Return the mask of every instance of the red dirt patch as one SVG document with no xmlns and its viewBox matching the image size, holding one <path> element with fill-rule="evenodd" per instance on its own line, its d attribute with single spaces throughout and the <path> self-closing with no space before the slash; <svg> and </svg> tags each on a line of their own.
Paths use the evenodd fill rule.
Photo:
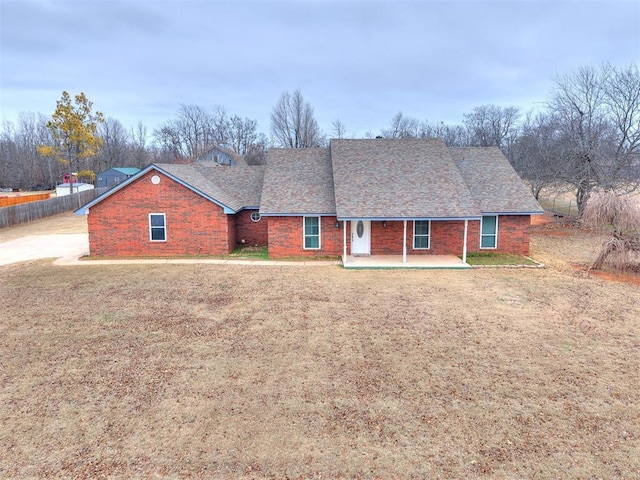
<svg viewBox="0 0 640 480">
<path fill-rule="evenodd" d="M 572 235 L 573 231 L 573 224 L 571 218 L 565 217 L 557 217 L 553 214 L 549 213 L 545 213 L 544 215 L 531 215 L 531 233 L 535 234 L 556 236 L 565 237 Z"/>
<path fill-rule="evenodd" d="M 631 284 L 635 285 L 640 286 L 640 275 L 632 273 L 626 273 L 614 272 L 603 270 L 591 270 L 588 266 L 576 264 L 574 264 L 573 267 L 578 270 L 584 271 L 589 275 L 605 280 L 609 281 L 613 281 Z"/>
<path fill-rule="evenodd" d="M 555 220 L 555 216 L 554 218 L 552 214 L 546 213 L 543 215 L 532 215 L 531 218 L 531 225 L 534 226 L 547 225 L 545 224 L 553 223 Z"/>
</svg>

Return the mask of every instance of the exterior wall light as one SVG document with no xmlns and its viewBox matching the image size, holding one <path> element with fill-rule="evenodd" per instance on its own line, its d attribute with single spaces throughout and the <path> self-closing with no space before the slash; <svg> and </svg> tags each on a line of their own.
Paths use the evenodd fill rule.
<svg viewBox="0 0 640 480">
<path fill-rule="evenodd" d="M 387 227 L 387 222 L 385 221 L 382 222 L 383 227 L 387 228 L 385 227 Z"/>
</svg>

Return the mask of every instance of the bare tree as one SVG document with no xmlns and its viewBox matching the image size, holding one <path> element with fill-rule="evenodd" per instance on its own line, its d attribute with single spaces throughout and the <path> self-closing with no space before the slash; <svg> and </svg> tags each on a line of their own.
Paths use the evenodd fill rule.
<svg viewBox="0 0 640 480">
<path fill-rule="evenodd" d="M 47 120 L 44 115 L 31 112 L 21 112 L 18 116 L 16 123 L 7 120 L 3 121 L 0 133 L 0 186 L 9 186 L 13 188 L 28 188 L 49 189 L 53 187 L 61 171 L 61 167 L 56 160 L 39 154 L 37 150 L 37 145 L 48 144 L 53 144 L 53 138 L 46 126 Z"/>
<path fill-rule="evenodd" d="M 151 163 L 147 143 L 147 128 L 140 120 L 134 129 L 132 128 L 129 136 L 131 140 L 130 149 L 130 158 L 129 163 L 130 165 L 138 168 L 142 168 Z"/>
<path fill-rule="evenodd" d="M 346 134 L 346 126 L 339 120 L 341 119 L 337 119 L 333 122 L 332 123 L 332 127 L 333 127 L 331 136 L 334 138 L 340 139 L 345 138 Z"/>
<path fill-rule="evenodd" d="M 98 126 L 98 134 L 102 139 L 102 147 L 97 157 L 97 163 L 95 170 L 101 170 L 124 166 L 128 165 L 128 155 L 130 148 L 130 139 L 128 133 L 120 121 L 112 117 L 107 117 L 105 121 Z"/>
<path fill-rule="evenodd" d="M 181 105 L 176 117 L 168 121 L 154 132 L 154 136 L 160 147 L 158 154 L 162 161 L 193 159 L 217 146 L 224 146 L 232 149 L 237 153 L 244 156 L 252 149 L 254 143 L 259 142 L 257 130 L 257 122 L 248 118 L 243 119 L 236 115 L 229 117 L 224 107 L 218 106 L 210 111 L 201 106 L 193 105 Z"/>
<path fill-rule="evenodd" d="M 228 120 L 228 144 L 235 152 L 244 157 L 248 154 L 254 144 L 258 143 L 257 121 L 247 118 L 242 119 L 240 116 L 234 115 Z"/>
<path fill-rule="evenodd" d="M 562 143 L 559 172 L 562 179 L 574 186 L 580 217 L 583 212 L 592 191 L 598 187 L 613 189 L 623 187 L 636 188 L 638 184 L 637 175 L 640 164 L 640 78 L 635 64 L 621 70 L 606 64 L 599 68 L 583 67 L 570 74 L 558 77 L 548 108 L 557 116 L 562 136 Z"/>
<path fill-rule="evenodd" d="M 614 268 L 622 270 L 627 268 L 640 269 L 640 215 L 640 200 L 629 195 L 610 190 L 606 191 L 593 191 L 590 199 L 585 207 L 582 219 L 583 223 L 598 230 L 608 232 L 612 237 L 603 243 L 601 251 L 591 268 L 600 269 L 607 263 L 611 264 Z"/>
<path fill-rule="evenodd" d="M 271 132 L 274 143 L 278 146 L 289 148 L 305 148 L 322 146 L 325 142 L 314 116 L 314 111 L 310 104 L 304 100 L 300 90 L 298 88 L 292 95 L 287 91 L 283 93 L 274 108 L 271 114 Z"/>
<path fill-rule="evenodd" d="M 618 179 L 622 179 L 622 182 L 634 179 L 633 184 L 626 183 L 636 189 L 640 180 L 640 77 L 637 65 L 633 64 L 626 68 L 612 68 L 605 84 L 605 102 L 615 134 L 611 139 L 613 148 L 610 178 L 608 182 L 611 186 L 619 184 Z"/>
<path fill-rule="evenodd" d="M 464 114 L 464 123 L 468 130 L 470 139 L 471 146 L 489 147 L 494 146 L 499 147 L 506 155 L 508 152 L 508 148 L 516 138 L 517 132 L 517 123 L 520 116 L 519 109 L 515 107 L 502 107 L 494 105 L 482 105 L 484 106 L 475 107 L 472 112 L 468 114 Z"/>
<path fill-rule="evenodd" d="M 467 132 L 464 126 L 453 124 L 453 125 L 442 122 L 432 123 L 426 120 L 420 124 L 419 137 L 422 138 L 441 138 L 448 147 L 462 147 L 469 146 L 469 140 Z"/>
<path fill-rule="evenodd" d="M 520 175 L 529 182 L 533 196 L 538 199 L 542 189 L 557 182 L 558 177 L 557 166 L 557 159 L 560 154 L 560 134 L 557 120 L 552 114 L 540 113 L 536 115 L 529 113 L 522 124 L 520 134 L 513 146 L 511 153 L 511 162 Z"/>
<path fill-rule="evenodd" d="M 153 133 L 163 150 L 178 159 L 194 158 L 219 142 L 214 138 L 215 124 L 215 117 L 203 107 L 196 105 L 189 105 L 181 104 L 175 118 L 168 121 Z"/>
<path fill-rule="evenodd" d="M 419 136 L 419 131 L 420 123 L 417 119 L 405 116 L 401 111 L 393 116 L 389 128 L 380 130 L 383 138 L 415 138 Z"/>
<path fill-rule="evenodd" d="M 248 165 L 261 165 L 265 164 L 266 160 L 266 152 L 269 145 L 268 138 L 262 133 L 256 135 L 256 139 L 249 145 L 244 157 L 245 160 Z"/>
<path fill-rule="evenodd" d="M 14 123 L 5 119 L 2 123 L 2 128 L 0 132 L 0 188 L 18 188 L 18 181 L 16 173 L 18 172 L 18 151 L 15 139 L 15 128 Z"/>
</svg>

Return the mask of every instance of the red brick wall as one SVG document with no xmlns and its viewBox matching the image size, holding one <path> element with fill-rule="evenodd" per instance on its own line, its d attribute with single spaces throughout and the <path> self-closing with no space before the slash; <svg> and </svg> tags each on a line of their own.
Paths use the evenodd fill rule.
<svg viewBox="0 0 640 480">
<path fill-rule="evenodd" d="M 502 253 L 510 253 L 524 255 L 529 255 L 530 237 L 530 215 L 514 215 L 512 216 L 499 216 L 498 221 L 498 234 L 497 247 L 494 251 Z M 479 221 L 478 223 L 478 237 L 476 245 L 479 245 Z M 488 251 L 484 249 L 481 251 Z"/>
<path fill-rule="evenodd" d="M 529 255 L 529 236 L 530 216 L 526 215 L 518 216 L 500 216 L 498 220 L 498 240 L 496 249 L 480 249 L 480 221 L 469 221 L 467 247 L 469 252 L 485 252 L 510 253 L 525 255 Z M 463 250 L 464 226 L 464 221 L 431 221 L 430 248 L 425 250 L 413 250 L 413 221 L 407 221 L 407 255 L 441 255 L 450 254 L 461 255 Z M 387 227 L 383 227 L 383 222 L 372 221 L 371 230 L 371 255 L 402 255 L 403 221 L 387 221 Z"/>
<path fill-rule="evenodd" d="M 336 217 L 321 217 L 321 227 L 320 231 L 321 241 L 321 250 L 304 250 L 303 245 L 303 217 L 297 216 L 295 217 L 268 217 L 268 246 L 270 258 L 299 257 L 336 256 L 342 255 L 343 243 L 343 226 L 341 221 L 339 228 L 335 228 Z"/>
<path fill-rule="evenodd" d="M 235 241 L 237 245 L 242 245 L 244 240 L 244 245 L 261 246 L 268 246 L 268 217 L 263 217 L 257 222 L 253 222 L 250 217 L 251 213 L 258 210 L 242 210 L 235 215 L 236 234 Z"/>
<path fill-rule="evenodd" d="M 139 179 L 91 208 L 88 217 L 90 251 L 93 256 L 162 256 L 185 255 L 216 255 L 229 253 L 235 246 L 235 223 L 234 216 L 224 214 L 222 208 L 203 198 L 162 174 L 153 170 Z M 167 242 L 150 242 L 148 213 L 162 213 L 166 214 Z M 159 185 L 151 184 L 151 178 L 154 174 L 162 177 Z"/>
</svg>

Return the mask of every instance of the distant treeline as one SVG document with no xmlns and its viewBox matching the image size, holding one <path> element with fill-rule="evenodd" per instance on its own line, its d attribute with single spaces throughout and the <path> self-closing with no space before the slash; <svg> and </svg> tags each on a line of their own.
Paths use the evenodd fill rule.
<svg viewBox="0 0 640 480">
<path fill-rule="evenodd" d="M 605 64 L 601 66 L 586 66 L 557 78 L 544 107 L 535 112 L 522 112 L 514 106 L 481 105 L 464 114 L 462 123 L 458 124 L 416 119 L 398 112 L 387 127 L 365 133 L 366 138 L 410 138 L 439 137 L 449 146 L 494 146 L 500 148 L 516 169 L 529 182 L 536 199 L 543 187 L 561 181 L 575 187 L 577 204 L 581 213 L 592 191 L 599 189 L 636 188 L 640 179 L 640 81 L 637 65 L 618 67 Z M 175 116 L 150 133 L 141 122 L 131 129 L 125 128 L 119 120 L 108 116 L 97 127 L 102 144 L 97 154 L 85 159 L 78 169 L 98 172 L 114 167 L 143 167 L 151 163 L 190 162 L 214 147 L 223 147 L 240 155 L 250 164 L 264 163 L 266 150 L 271 147 L 303 148 L 327 145 L 329 138 L 346 138 L 347 127 L 337 118 L 330 132 L 320 132 L 312 107 L 304 99 L 300 90 L 291 93 L 285 91 L 272 111 L 269 135 L 258 131 L 257 121 L 229 114 L 220 106 L 211 108 L 195 105 L 181 105 Z M 0 129 L 0 187 L 40 190 L 53 188 L 67 168 L 56 160 L 39 154 L 36 147 L 54 144 L 54 137 L 47 125 L 49 118 L 41 113 L 21 113 L 15 122 L 5 120 Z"/>
</svg>

